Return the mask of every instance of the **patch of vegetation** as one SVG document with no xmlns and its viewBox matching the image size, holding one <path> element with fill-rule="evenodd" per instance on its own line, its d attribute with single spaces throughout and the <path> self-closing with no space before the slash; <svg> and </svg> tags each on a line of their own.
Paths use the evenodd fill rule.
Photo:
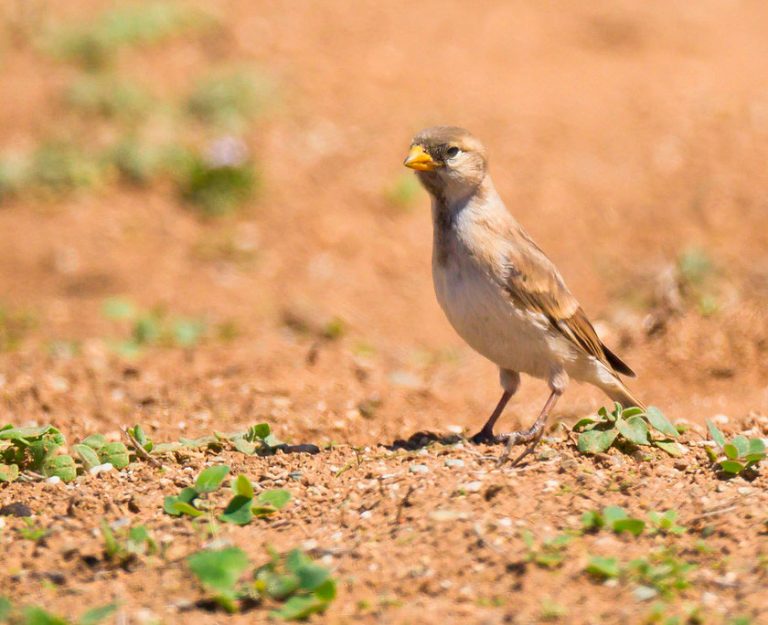
<svg viewBox="0 0 768 625">
<path fill-rule="evenodd" d="M 64 102 L 79 113 L 90 118 L 101 117 L 108 119 L 119 118 L 126 121 L 138 119 L 145 114 L 151 105 L 152 101 L 149 95 L 135 83 L 109 75 L 84 75 L 77 79 L 64 90 Z"/>
<path fill-rule="evenodd" d="M 537 545 L 533 535 L 529 530 L 523 530 L 520 535 L 527 549 L 526 561 L 534 563 L 543 568 L 554 569 L 560 567 L 565 560 L 567 547 L 573 539 L 573 536 L 568 534 L 561 534 L 552 538 L 546 539 Z"/>
<path fill-rule="evenodd" d="M 720 452 L 718 453 L 709 447 L 705 448 L 712 462 L 716 464 L 725 475 L 734 476 L 755 471 L 757 464 L 766 458 L 766 446 L 761 438 L 749 438 L 739 435 L 728 441 L 717 427 L 711 421 L 707 419 L 707 427 Z"/>
<path fill-rule="evenodd" d="M 260 180 L 245 144 L 238 139 L 231 137 L 223 137 L 213 142 L 205 155 L 193 150 L 179 150 L 176 155 L 176 163 L 173 169 L 174 181 L 180 198 L 198 210 L 203 217 L 218 217 L 233 213 L 253 198 L 260 187 Z"/>
<path fill-rule="evenodd" d="M 402 211 L 406 211 L 411 208 L 418 195 L 420 188 L 419 182 L 415 176 L 408 174 L 401 174 L 384 192 L 384 197 L 388 204 Z"/>
<path fill-rule="evenodd" d="M 217 72 L 200 80 L 194 87 L 187 100 L 186 106 L 189 113 L 201 122 L 230 131 L 242 131 L 246 125 L 263 107 L 272 95 L 273 89 L 271 83 L 251 69 L 236 69 Z"/>
<path fill-rule="evenodd" d="M 594 578 L 603 580 L 620 578 L 635 583 L 634 594 L 640 600 L 648 600 L 660 595 L 665 598 L 669 598 L 679 591 L 689 587 L 690 583 L 689 574 L 696 568 L 695 564 L 687 562 L 681 559 L 668 549 L 663 549 L 652 553 L 648 557 L 638 558 L 622 564 L 617 557 L 592 556 L 585 567 L 585 572 Z"/>
<path fill-rule="evenodd" d="M 253 486 L 246 476 L 240 475 L 230 483 L 233 496 L 222 513 L 217 517 L 222 521 L 239 525 L 245 525 L 251 522 L 254 517 L 266 517 L 285 507 L 291 498 L 290 492 L 282 489 L 267 490 L 256 495 Z M 229 467 L 225 465 L 217 465 L 204 469 L 199 475 L 194 486 L 184 488 L 178 496 L 167 496 L 164 501 L 164 509 L 167 514 L 174 516 L 186 515 L 194 518 L 201 517 L 212 511 L 211 503 L 206 496 L 218 490 L 229 472 Z"/>
<path fill-rule="evenodd" d="M 105 519 L 100 522 L 100 530 L 104 543 L 104 558 L 124 568 L 137 559 L 147 555 L 155 555 L 158 551 L 158 545 L 147 528 L 143 525 L 138 525 L 131 527 L 124 527 L 117 530 L 112 529 Z"/>
<path fill-rule="evenodd" d="M 580 452 L 587 454 L 592 454 L 604 452 L 614 445 L 619 449 L 638 446 L 654 446 L 673 456 L 681 456 L 681 449 L 675 440 L 678 436 L 678 432 L 657 407 L 650 407 L 645 411 L 637 407 L 624 408 L 617 402 L 612 412 L 603 407 L 598 411 L 597 418 L 583 418 L 574 425 L 573 430 L 579 433 L 577 445 Z"/>
<path fill-rule="evenodd" d="M 243 602 L 248 601 L 273 607 L 270 616 L 287 620 L 302 620 L 313 614 L 324 612 L 336 596 L 336 583 L 328 569 L 313 562 L 311 558 L 300 550 L 295 549 L 283 555 L 270 549 L 270 561 L 254 570 L 252 582 L 242 583 L 241 578 L 250 565 L 247 555 L 236 546 L 223 549 L 201 551 L 187 558 L 189 567 L 201 584 L 212 596 L 212 600 L 228 612 L 237 612 Z"/>
<path fill-rule="evenodd" d="M 715 266 L 708 254 L 704 250 L 697 248 L 689 248 L 681 253 L 677 261 L 677 270 L 679 278 L 681 293 L 686 300 L 695 304 L 701 314 L 705 316 L 715 314 L 719 308 L 718 298 L 713 281 L 715 274 Z"/>
<path fill-rule="evenodd" d="M 35 317 L 30 313 L 26 311 L 10 309 L 4 306 L 0 305 L 0 352 L 10 351 L 14 350 L 29 332 L 36 327 L 37 323 Z M 0 189 L 0 200 L 2 196 L 2 190 Z"/>
<path fill-rule="evenodd" d="M 639 518 L 630 517 L 622 507 L 616 506 L 607 506 L 601 511 L 587 511 L 582 514 L 582 530 L 589 532 L 594 532 L 603 528 L 608 529 L 618 534 L 625 532 L 638 536 L 646 530 L 651 534 L 659 533 L 680 535 L 685 532 L 686 528 L 676 523 L 677 511 L 671 509 L 664 512 L 650 511 L 647 516 L 647 522 Z"/>
<path fill-rule="evenodd" d="M 89 24 L 61 28 L 50 32 L 42 46 L 59 58 L 73 62 L 90 71 L 101 70 L 114 62 L 120 49 L 155 44 L 193 28 L 197 28 L 209 24 L 211 20 L 179 3 L 154 1 L 146 3 L 120 5 L 103 13 Z"/>
<path fill-rule="evenodd" d="M 75 621 L 71 621 L 65 618 L 53 614 L 38 606 L 30 605 L 26 606 L 14 605 L 10 599 L 0 596 L 0 623 L 6 623 L 10 625 L 96 625 L 113 614 L 117 609 L 117 605 L 113 603 L 90 609 L 85 612 Z"/>
<path fill-rule="evenodd" d="M 126 321 L 130 323 L 130 338 L 114 343 L 115 350 L 123 356 L 134 357 L 140 354 L 145 347 L 152 346 L 192 348 L 205 336 L 206 326 L 204 321 L 194 318 L 171 316 L 163 309 L 158 307 L 150 310 L 141 310 L 130 301 L 122 298 L 110 298 L 102 304 L 102 313 L 106 318 L 116 321 Z"/>
<path fill-rule="evenodd" d="M 61 452 L 66 445 L 66 440 L 59 430 L 50 425 L 18 428 L 9 424 L 0 428 L 0 482 L 15 481 L 23 473 L 33 476 L 50 477 L 55 476 L 66 482 L 74 480 L 78 473 L 82 473 L 94 466 L 108 462 L 118 469 L 126 468 L 130 461 L 128 450 L 122 442 L 109 442 L 101 435 L 90 436 L 79 444 L 73 445 L 72 450 L 78 457 L 79 465 L 72 456 Z"/>
</svg>

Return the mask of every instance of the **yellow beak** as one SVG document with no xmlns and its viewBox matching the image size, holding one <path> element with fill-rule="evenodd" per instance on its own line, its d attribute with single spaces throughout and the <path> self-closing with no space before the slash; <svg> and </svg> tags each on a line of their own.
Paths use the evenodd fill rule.
<svg viewBox="0 0 768 625">
<path fill-rule="evenodd" d="M 415 145 L 412 146 L 408 155 L 404 162 L 404 165 L 409 168 L 421 171 L 432 171 L 441 166 L 433 160 L 431 156 L 427 153 L 422 145 Z"/>
</svg>

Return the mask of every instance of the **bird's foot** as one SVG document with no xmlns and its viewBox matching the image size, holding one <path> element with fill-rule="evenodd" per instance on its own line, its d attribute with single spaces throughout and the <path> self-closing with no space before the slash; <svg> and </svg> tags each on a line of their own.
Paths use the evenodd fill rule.
<svg viewBox="0 0 768 625">
<path fill-rule="evenodd" d="M 522 453 L 516 459 L 512 461 L 511 466 L 515 467 L 526 457 L 534 451 L 544 432 L 544 423 L 537 423 L 527 430 L 512 432 L 506 435 L 506 448 L 498 460 L 498 465 L 501 466 L 509 459 L 511 452 L 513 446 L 519 444 L 528 444 Z"/>
<path fill-rule="evenodd" d="M 507 442 L 508 435 L 504 434 L 495 434 L 490 430 L 482 429 L 469 439 L 471 443 L 476 444 L 488 444 L 486 445 L 502 444 Z"/>
</svg>

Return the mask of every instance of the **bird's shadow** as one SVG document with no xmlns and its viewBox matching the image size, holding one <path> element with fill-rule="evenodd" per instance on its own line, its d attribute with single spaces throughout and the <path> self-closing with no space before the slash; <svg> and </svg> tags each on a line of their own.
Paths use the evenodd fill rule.
<svg viewBox="0 0 768 625">
<path fill-rule="evenodd" d="M 406 439 L 397 439 L 389 445 L 381 444 L 384 448 L 391 451 L 402 450 L 412 451 L 424 448 L 436 443 L 444 445 L 454 445 L 460 442 L 465 442 L 468 440 L 457 434 L 438 433 L 429 431 L 418 431 Z"/>
</svg>

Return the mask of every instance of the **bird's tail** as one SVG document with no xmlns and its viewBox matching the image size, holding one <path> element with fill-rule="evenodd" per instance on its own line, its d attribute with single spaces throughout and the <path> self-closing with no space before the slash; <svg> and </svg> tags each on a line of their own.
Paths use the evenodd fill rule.
<svg viewBox="0 0 768 625">
<path fill-rule="evenodd" d="M 645 404 L 635 396 L 633 394 L 622 381 L 617 378 L 609 384 L 601 385 L 605 393 L 613 400 L 620 403 L 625 408 L 636 406 L 644 410 L 646 409 Z"/>
</svg>

